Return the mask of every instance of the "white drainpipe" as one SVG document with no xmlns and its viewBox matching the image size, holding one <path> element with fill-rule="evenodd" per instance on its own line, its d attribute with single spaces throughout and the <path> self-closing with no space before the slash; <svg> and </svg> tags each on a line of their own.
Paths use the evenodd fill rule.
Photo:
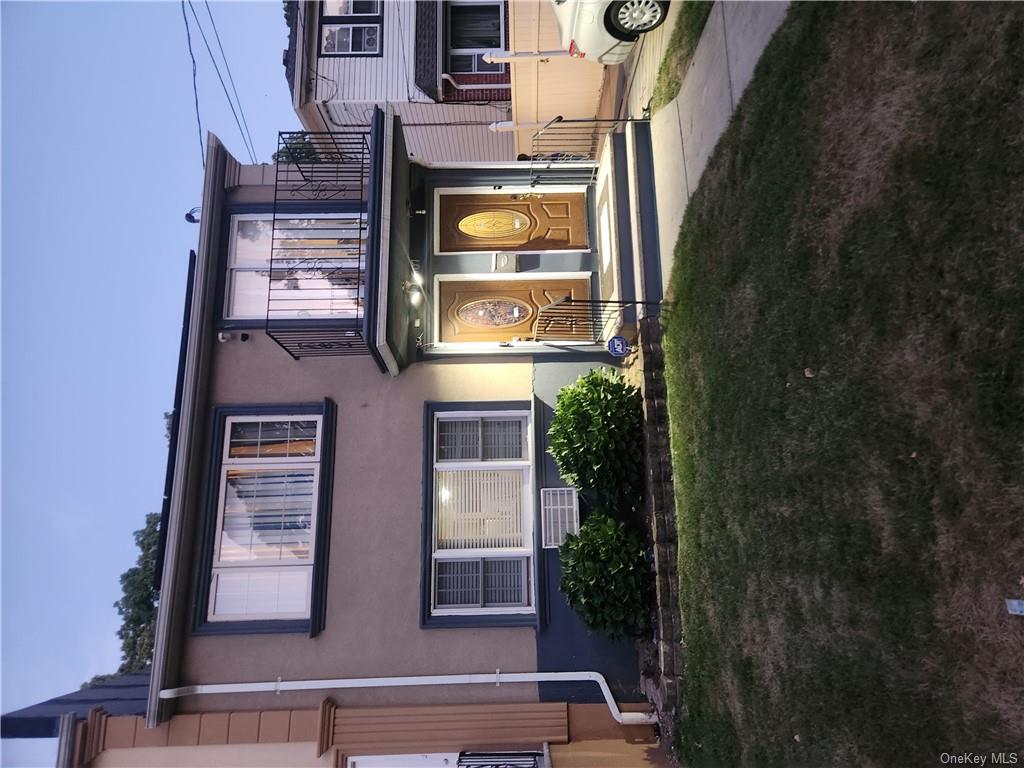
<svg viewBox="0 0 1024 768">
<path fill-rule="evenodd" d="M 570 51 L 565 50 L 530 52 L 525 52 L 517 53 L 501 50 L 493 50 L 485 52 L 482 57 L 486 63 L 512 63 L 523 61 L 543 60 L 560 57 L 571 57 Z"/>
<path fill-rule="evenodd" d="M 511 89 L 511 85 L 507 83 L 500 83 L 488 84 L 484 83 L 468 84 L 459 84 L 451 75 L 444 73 L 441 78 L 452 85 L 456 89 L 462 91 L 473 91 L 496 90 Z"/>
<path fill-rule="evenodd" d="M 349 678 L 302 680 L 283 680 L 279 678 L 275 681 L 242 683 L 203 684 L 161 690 L 158 697 L 163 700 L 172 699 L 193 695 L 239 693 L 351 689 L 470 684 L 492 684 L 499 686 L 504 683 L 569 682 L 594 682 L 598 684 L 613 718 L 619 723 L 625 725 L 649 725 L 657 722 L 657 715 L 634 712 L 622 712 L 615 701 L 603 675 L 592 671 L 570 672 L 547 672 L 501 673 L 500 669 L 493 673 L 366 678 Z"/>
<path fill-rule="evenodd" d="M 521 129 L 539 129 L 544 127 L 550 122 L 525 122 L 503 121 L 493 121 L 487 127 L 492 132 L 509 132 Z"/>
</svg>

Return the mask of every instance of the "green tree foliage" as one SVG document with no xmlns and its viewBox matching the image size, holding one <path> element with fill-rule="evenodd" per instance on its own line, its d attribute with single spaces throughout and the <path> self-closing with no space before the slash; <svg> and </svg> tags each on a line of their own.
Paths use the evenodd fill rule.
<svg viewBox="0 0 1024 768">
<path fill-rule="evenodd" d="M 117 634 L 121 642 L 122 660 L 118 673 L 141 672 L 148 664 L 152 654 L 154 638 L 154 628 L 158 593 L 154 586 L 154 574 L 159 536 L 160 514 L 151 513 L 146 516 L 145 527 L 134 532 L 135 541 L 140 551 L 136 564 L 121 575 L 122 596 L 114 605 L 123 621 Z"/>
<path fill-rule="evenodd" d="M 581 378 L 574 384 L 562 388 L 557 396 L 555 412 L 549 432 L 549 453 L 554 459 L 562 478 L 577 489 L 598 507 L 625 512 L 640 508 L 643 491 L 642 401 L 639 389 L 625 382 L 621 375 L 605 369 L 595 369 Z"/>
<path fill-rule="evenodd" d="M 624 525 L 604 514 L 592 514 L 583 524 L 578 535 L 569 534 L 560 550 L 562 576 L 560 588 L 573 608 L 589 627 L 613 637 L 634 636 L 644 634 L 650 627 L 650 606 L 653 587 L 653 576 L 644 554 L 644 547 L 636 535 L 627 531 Z"/>
</svg>

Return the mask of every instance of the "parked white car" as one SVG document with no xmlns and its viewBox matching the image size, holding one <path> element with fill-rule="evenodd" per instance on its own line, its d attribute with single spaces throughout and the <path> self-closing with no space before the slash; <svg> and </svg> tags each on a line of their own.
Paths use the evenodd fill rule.
<svg viewBox="0 0 1024 768">
<path fill-rule="evenodd" d="M 625 60 L 641 34 L 657 28 L 666 20 L 670 4 L 662 0 L 551 0 L 554 11 L 560 25 L 562 46 L 575 57 L 592 59 L 607 65 L 618 64 Z"/>
</svg>

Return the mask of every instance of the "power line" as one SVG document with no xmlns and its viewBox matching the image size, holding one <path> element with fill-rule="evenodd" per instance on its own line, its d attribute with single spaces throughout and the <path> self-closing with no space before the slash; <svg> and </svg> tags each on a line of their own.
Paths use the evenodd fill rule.
<svg viewBox="0 0 1024 768">
<path fill-rule="evenodd" d="M 192 80 L 194 96 L 195 113 L 197 122 L 199 141 L 202 163 L 205 171 L 205 151 L 199 109 L 197 83 L 197 67 L 192 47 L 190 30 L 185 9 L 185 1 L 181 0 L 181 7 L 183 19 L 185 26 L 187 38 L 188 49 L 192 64 Z"/>
<path fill-rule="evenodd" d="M 257 163 L 254 151 L 249 144 L 232 100 L 229 94 L 215 57 L 209 44 L 204 31 L 193 6 L 192 0 L 187 0 L 189 6 L 207 50 L 233 115 L 243 141 L 253 164 Z"/>
<path fill-rule="evenodd" d="M 230 68 L 228 60 L 224 52 L 216 25 L 212 15 L 209 0 L 204 0 L 204 2 L 222 58 L 224 62 L 229 81 L 234 95 L 246 134 L 248 138 L 249 147 L 251 147 L 255 156 L 254 145 L 244 112 L 241 101 L 238 95 Z"/>
</svg>

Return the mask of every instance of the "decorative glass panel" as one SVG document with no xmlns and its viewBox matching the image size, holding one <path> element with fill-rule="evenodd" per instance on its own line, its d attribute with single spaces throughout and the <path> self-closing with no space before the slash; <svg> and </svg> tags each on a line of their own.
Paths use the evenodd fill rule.
<svg viewBox="0 0 1024 768">
<path fill-rule="evenodd" d="M 525 212 L 509 209 L 496 209 L 487 211 L 481 211 L 467 215 L 458 221 L 458 228 L 463 234 L 479 239 L 499 239 L 507 237 L 529 227 L 531 222 L 530 218 Z"/>
<path fill-rule="evenodd" d="M 500 297 L 471 300 L 461 305 L 455 312 L 458 319 L 470 326 L 482 328 L 500 328 L 514 326 L 528 321 L 533 314 L 533 309 L 527 304 L 514 298 Z"/>
</svg>

